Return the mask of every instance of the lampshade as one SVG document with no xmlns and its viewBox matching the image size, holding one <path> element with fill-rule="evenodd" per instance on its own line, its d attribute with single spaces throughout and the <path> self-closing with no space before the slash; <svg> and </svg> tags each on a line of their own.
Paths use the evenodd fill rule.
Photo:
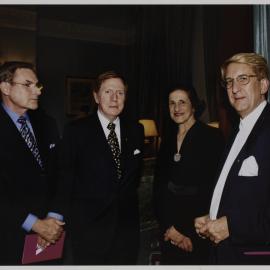
<svg viewBox="0 0 270 270">
<path fill-rule="evenodd" d="M 158 134 L 156 126 L 155 121 L 150 119 L 140 119 L 139 121 L 144 127 L 144 136 L 147 137 L 153 137 L 158 136 Z"/>
</svg>

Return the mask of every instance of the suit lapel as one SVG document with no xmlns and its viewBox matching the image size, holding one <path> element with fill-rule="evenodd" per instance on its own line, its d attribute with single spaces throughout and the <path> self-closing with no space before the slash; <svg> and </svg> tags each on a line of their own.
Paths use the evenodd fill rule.
<svg viewBox="0 0 270 270">
<path fill-rule="evenodd" d="M 131 130 L 128 127 L 127 123 L 122 120 L 120 125 L 121 129 L 121 166 L 123 178 L 122 179 L 122 183 L 126 184 L 132 180 L 132 177 L 129 177 L 134 165 L 132 162 L 133 159 L 132 154 L 134 153 L 132 153 L 134 146 L 133 138 L 134 134 L 131 134 Z"/>
<path fill-rule="evenodd" d="M 47 149 L 46 148 L 50 146 L 45 144 L 47 143 L 43 137 L 44 134 L 46 134 L 46 131 L 43 132 L 42 127 L 41 119 L 37 119 L 37 114 L 36 116 L 34 112 L 29 112 L 28 114 L 31 124 L 34 134 L 34 135 L 37 145 L 41 158 L 44 166 L 46 162 L 45 158 L 46 154 L 45 153 Z M 30 149 L 29 151 L 31 152 Z M 47 132 L 49 132 L 48 130 Z"/>
<path fill-rule="evenodd" d="M 4 110 L 2 106 L 0 104 L 0 116 L 3 122 L 4 122 L 5 130 L 1 132 L 5 132 L 7 137 L 8 141 L 9 140 L 8 138 L 12 138 L 12 145 L 11 152 L 17 153 L 15 152 L 19 151 L 17 152 L 23 152 L 26 158 L 33 159 L 36 165 L 39 167 L 39 166 L 32 153 L 25 142 L 20 133 L 20 132 L 15 125 L 12 120 Z"/>
<path fill-rule="evenodd" d="M 224 165 L 231 148 L 237 134 L 239 130 L 238 125 L 234 127 L 229 138 L 227 143 L 220 160 L 217 170 L 216 178 L 216 182 L 218 181 L 219 177 Z"/>
<path fill-rule="evenodd" d="M 94 130 L 97 144 L 96 144 L 99 148 L 101 153 L 105 153 L 105 157 L 106 156 L 113 160 L 113 156 L 109 145 L 103 129 L 97 114 L 96 114 L 94 118 L 94 127 L 93 125 L 89 125 L 89 128 Z"/>
<path fill-rule="evenodd" d="M 123 178 L 121 182 L 122 184 L 122 190 L 126 188 L 132 184 L 133 182 L 138 180 L 138 174 L 140 167 L 141 162 L 140 155 L 134 155 L 134 152 L 136 149 L 142 151 L 142 147 L 139 136 L 142 135 L 138 132 L 139 130 L 140 129 L 136 129 L 136 126 L 128 125 L 126 122 L 122 121 L 121 124 L 121 140 L 122 154 L 121 152 L 122 172 Z"/>
<path fill-rule="evenodd" d="M 217 176 L 217 182 L 219 178 L 222 170 L 224 166 L 229 153 L 236 137 L 238 133 L 239 129 L 239 125 L 236 126 L 238 127 L 235 127 L 228 141 L 228 143 L 224 151 L 221 162 L 220 161 L 219 170 Z M 223 190 L 221 195 L 220 204 L 218 210 L 217 217 L 219 217 L 223 207 L 223 202 L 227 192 L 230 186 L 229 181 L 230 183 L 230 179 L 229 177 L 234 165 L 234 163 L 233 163 L 227 176 Z M 237 157 L 236 158 L 237 160 Z"/>
<path fill-rule="evenodd" d="M 245 143 L 236 158 L 236 160 L 244 154 L 252 145 L 256 138 L 260 132 L 259 131 L 266 118 L 270 113 L 270 105 L 268 104 L 267 104 L 255 124 Z M 231 148 L 239 129 L 235 127 L 229 139 L 226 147 L 222 156 L 219 168 L 218 169 L 218 173 L 220 173 L 216 176 L 219 177 L 220 174 L 225 162 Z"/>
<path fill-rule="evenodd" d="M 258 135 L 261 133 L 260 131 L 262 127 L 264 122 L 265 122 L 267 117 L 269 118 L 270 110 L 270 105 L 268 104 L 267 104 L 254 126 L 250 134 L 247 139 L 247 140 L 239 154 L 240 155 L 243 153 L 241 152 L 248 151 L 250 147 L 251 146 L 252 146 L 254 141 L 256 140 Z"/>
<path fill-rule="evenodd" d="M 132 137 L 129 130 L 128 126 L 122 118 L 120 118 L 120 127 L 121 147 L 121 151 L 120 160 L 122 173 L 122 177 L 121 184 L 129 182 L 130 178 L 128 176 L 132 166 L 130 163 L 131 162 L 129 156 L 131 149 L 133 149 Z M 117 177 L 117 172 L 111 149 L 108 143 L 101 124 L 97 114 L 96 114 L 94 118 L 94 124 L 89 124 L 89 129 L 94 129 L 95 143 L 95 147 L 99 147 L 99 151 L 107 161 L 108 166 L 112 167 L 116 177 Z M 93 134 L 93 131 L 90 132 Z"/>
<path fill-rule="evenodd" d="M 223 191 L 220 203 L 219 212 L 221 211 L 222 207 L 223 200 L 226 196 L 226 194 L 230 188 L 238 174 L 239 168 L 241 164 L 241 160 L 245 157 L 247 153 L 251 155 L 252 155 L 251 151 L 250 150 L 253 144 L 256 140 L 258 135 L 262 133 L 260 131 L 267 116 L 269 118 L 270 111 L 269 104 L 267 104 L 263 111 L 256 122 L 247 139 L 232 165 L 227 177 Z M 223 162 L 221 163 L 222 165 L 221 169 L 222 169 L 226 159 L 226 157 Z M 230 146 L 227 154 L 226 156 L 227 158 L 230 148 L 231 148 Z M 231 143 L 232 146 L 232 144 L 234 140 L 234 138 Z M 235 138 L 237 132 L 234 137 Z"/>
<path fill-rule="evenodd" d="M 125 182 L 125 176 L 127 172 L 128 162 L 127 163 L 129 144 L 130 143 L 128 137 L 129 137 L 127 125 L 125 124 L 124 120 L 120 118 L 120 128 L 121 148 L 120 161 L 123 179 Z M 95 121 L 96 129 L 96 138 L 98 142 L 97 145 L 100 145 L 101 147 L 100 151 L 105 154 L 106 157 L 108 157 L 109 161 L 112 165 L 116 174 L 116 165 L 115 165 L 112 152 L 105 135 L 102 126 L 98 117 L 96 113 Z"/>
<path fill-rule="evenodd" d="M 122 174 L 123 174 L 123 179 L 126 173 L 127 160 L 128 144 L 128 131 L 126 126 L 123 120 L 120 119 L 120 125 L 121 143 L 121 154 L 120 158 Z"/>
<path fill-rule="evenodd" d="M 106 160 L 106 162 L 111 169 L 112 167 L 113 172 L 117 178 L 117 174 L 116 165 L 114 161 L 112 152 L 109 144 L 106 137 L 102 126 L 98 117 L 97 113 L 96 113 L 92 122 L 94 123 L 89 124 L 90 132 L 94 137 L 93 141 L 94 143 L 94 147 L 98 147 L 97 151 L 98 153 L 102 153 L 102 158 Z"/>
</svg>

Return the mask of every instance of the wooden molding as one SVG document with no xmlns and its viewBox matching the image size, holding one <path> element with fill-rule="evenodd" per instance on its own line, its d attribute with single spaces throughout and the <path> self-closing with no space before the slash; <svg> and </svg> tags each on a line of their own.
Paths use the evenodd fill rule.
<svg viewBox="0 0 270 270">
<path fill-rule="evenodd" d="M 119 45 L 126 45 L 129 43 L 128 39 L 128 35 L 127 31 L 115 29 L 111 29 L 102 27 L 85 24 L 81 24 L 61 21 L 53 20 L 41 19 L 39 22 L 39 35 L 59 38 L 63 38 L 80 40 L 91 41 L 101 43 L 107 43 Z"/>
<path fill-rule="evenodd" d="M 83 24 L 70 22 L 54 20 L 39 18 L 38 17 L 36 12 L 8 7 L 0 7 L 0 27 L 5 28 L 9 28 L 33 31 L 36 32 L 40 36 L 45 36 L 50 37 L 71 39 L 89 41 L 101 43 L 105 43 L 126 46 L 134 41 L 134 31 L 132 31 L 108 28 L 86 24 Z"/>
<path fill-rule="evenodd" d="M 23 30 L 36 31 L 36 13 L 32 11 L 23 10 L 19 9 L 3 7 L 0 7 L 0 27 L 5 28 L 10 28 L 19 29 Z"/>
</svg>

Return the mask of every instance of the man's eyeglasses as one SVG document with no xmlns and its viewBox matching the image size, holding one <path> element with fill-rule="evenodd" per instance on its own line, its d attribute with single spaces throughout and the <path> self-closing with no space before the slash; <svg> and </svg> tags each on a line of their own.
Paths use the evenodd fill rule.
<svg viewBox="0 0 270 270">
<path fill-rule="evenodd" d="M 26 83 L 21 83 L 12 81 L 11 84 L 15 84 L 24 86 L 28 88 L 35 87 L 39 89 L 39 90 L 43 89 L 43 86 L 40 82 L 34 83 L 30 81 L 24 82 Z"/>
<path fill-rule="evenodd" d="M 250 78 L 255 77 L 257 77 L 257 75 L 249 75 L 244 74 L 240 75 L 235 78 L 226 78 L 226 79 L 221 81 L 222 88 L 223 87 L 227 89 L 230 89 L 233 85 L 234 80 L 236 80 L 237 83 L 241 85 L 246 85 L 250 82 Z"/>
</svg>

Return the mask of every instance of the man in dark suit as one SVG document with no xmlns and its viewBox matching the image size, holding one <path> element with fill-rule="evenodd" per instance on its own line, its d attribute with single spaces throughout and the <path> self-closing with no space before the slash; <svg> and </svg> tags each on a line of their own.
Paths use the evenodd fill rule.
<svg viewBox="0 0 270 270">
<path fill-rule="evenodd" d="M 265 98 L 269 85 L 269 71 L 266 60 L 260 55 L 253 53 L 241 53 L 233 56 L 225 62 L 221 68 L 223 83 L 226 89 L 230 103 L 240 116 L 239 130 L 236 129 L 225 151 L 223 160 L 221 160 L 217 183 L 213 193 L 210 209 L 210 214 L 196 219 L 195 223 L 196 231 L 203 237 L 207 237 L 213 242 L 213 246 L 211 259 L 213 264 L 270 264 L 270 168 L 269 164 L 270 158 L 270 107 Z"/>
<path fill-rule="evenodd" d="M 123 110 L 126 97 L 127 86 L 122 76 L 112 71 L 101 74 L 97 79 L 97 86 L 93 94 L 98 107 L 97 113 L 75 121 L 66 126 L 63 136 L 59 161 L 60 165 L 60 187 L 58 201 L 61 207 L 54 209 L 60 213 L 64 211 L 64 206 L 68 206 L 69 211 L 64 214 L 71 236 L 74 264 L 115 264 L 136 264 L 139 245 L 139 220 L 137 190 L 142 158 L 143 136 L 143 127 L 137 122 L 126 122 L 119 116 Z"/>
<path fill-rule="evenodd" d="M 50 191 L 54 184 L 49 181 L 50 167 L 49 165 L 54 151 L 54 147 L 58 139 L 58 133 L 56 124 L 51 118 L 40 111 L 35 111 L 38 107 L 38 99 L 41 93 L 42 86 L 39 83 L 32 65 L 28 63 L 20 62 L 7 62 L 0 67 L 0 86 L 1 94 L 0 115 L 0 204 L 1 219 L 0 226 L 1 231 L 0 260 L 0 264 L 21 264 L 23 250 L 24 238 L 27 232 L 35 232 L 40 235 L 39 243 L 43 245 L 56 242 L 61 233 L 63 223 L 52 217 L 46 217 L 48 209 L 48 205 L 51 193 Z M 51 214 L 51 216 L 57 217 L 57 215 Z"/>
</svg>

